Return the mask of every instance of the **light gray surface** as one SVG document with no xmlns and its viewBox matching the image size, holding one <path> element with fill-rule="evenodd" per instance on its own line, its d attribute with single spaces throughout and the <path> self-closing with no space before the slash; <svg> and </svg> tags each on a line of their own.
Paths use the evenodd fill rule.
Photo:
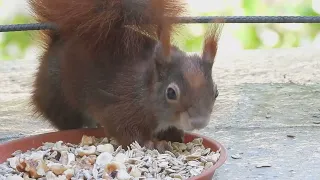
<svg viewBox="0 0 320 180">
<path fill-rule="evenodd" d="M 212 73 L 217 81 L 220 94 L 214 109 L 213 120 L 207 128 L 199 132 L 220 141 L 227 149 L 228 161 L 221 167 L 217 171 L 214 179 L 220 180 L 247 179 L 308 179 L 320 179 L 320 70 L 319 49 L 277 49 L 273 50 L 259 50 L 230 53 L 226 51 L 220 53 Z M 49 125 L 32 116 L 28 103 L 33 75 L 37 66 L 37 61 L 31 60 L 29 61 L 0 61 L 0 143 L 23 135 L 35 134 L 54 130 Z M 256 164 L 268 163 L 272 167 L 256 168 Z M 234 159 L 230 156 L 240 154 L 241 159 Z M 286 137 L 290 135 L 295 137 Z"/>
</svg>

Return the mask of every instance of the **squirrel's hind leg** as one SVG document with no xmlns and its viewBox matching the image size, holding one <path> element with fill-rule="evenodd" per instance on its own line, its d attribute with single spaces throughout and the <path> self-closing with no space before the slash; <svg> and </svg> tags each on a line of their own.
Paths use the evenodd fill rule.
<svg viewBox="0 0 320 180">
<path fill-rule="evenodd" d="M 31 100 L 31 104 L 33 107 L 35 113 L 43 117 L 47 120 L 56 128 L 60 130 L 76 129 L 86 127 L 95 127 L 97 126 L 90 117 L 89 118 L 77 109 L 73 108 L 68 104 L 63 95 L 61 87 L 61 83 L 60 62 L 59 64 L 60 57 L 61 43 L 58 38 L 52 38 L 50 43 L 47 46 L 45 52 L 41 58 L 40 65 L 36 74 L 35 80 L 33 86 L 33 90 Z"/>
</svg>

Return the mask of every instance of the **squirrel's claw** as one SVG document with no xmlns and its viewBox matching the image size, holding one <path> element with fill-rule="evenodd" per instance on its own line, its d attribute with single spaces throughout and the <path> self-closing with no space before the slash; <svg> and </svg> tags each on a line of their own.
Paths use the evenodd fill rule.
<svg viewBox="0 0 320 180">
<path fill-rule="evenodd" d="M 171 146 L 169 145 L 167 141 L 161 140 L 163 141 L 153 140 L 148 140 L 150 141 L 146 141 L 144 144 L 145 147 L 152 150 L 153 149 L 159 150 L 157 151 L 160 153 L 164 153 L 166 151 L 171 151 L 173 150 Z"/>
</svg>

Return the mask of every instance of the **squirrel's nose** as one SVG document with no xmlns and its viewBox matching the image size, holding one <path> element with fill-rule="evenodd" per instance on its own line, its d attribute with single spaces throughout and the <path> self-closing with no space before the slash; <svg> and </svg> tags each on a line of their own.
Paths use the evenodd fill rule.
<svg viewBox="0 0 320 180">
<path fill-rule="evenodd" d="M 192 119 L 191 122 L 191 126 L 196 129 L 202 129 L 208 125 L 209 119 L 210 118 L 202 117 L 200 118 Z"/>
</svg>

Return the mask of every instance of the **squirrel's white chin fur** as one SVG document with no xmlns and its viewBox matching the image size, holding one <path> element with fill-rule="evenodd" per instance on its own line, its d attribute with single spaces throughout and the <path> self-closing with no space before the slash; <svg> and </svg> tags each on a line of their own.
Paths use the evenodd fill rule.
<svg viewBox="0 0 320 180">
<path fill-rule="evenodd" d="M 183 112 L 181 113 L 180 114 L 180 118 L 178 123 L 176 127 L 180 129 L 182 129 L 186 131 L 190 131 L 194 130 L 193 126 L 191 124 L 190 117 L 188 113 L 189 112 Z"/>
<path fill-rule="evenodd" d="M 180 114 L 179 119 L 172 123 L 171 124 L 167 122 L 158 124 L 157 129 L 156 127 L 155 133 L 157 133 L 165 130 L 171 126 L 173 126 L 179 129 L 186 131 L 192 131 L 197 129 L 198 130 L 204 128 L 209 122 L 210 117 L 190 117 L 189 113 L 187 112 L 183 112 L 181 113 Z"/>
<path fill-rule="evenodd" d="M 192 131 L 196 129 L 201 129 L 205 127 L 209 122 L 210 117 L 190 117 L 189 113 L 187 112 L 182 112 L 180 115 L 180 120 L 178 125 L 176 125 L 176 127 L 182 129 L 186 131 Z"/>
</svg>

